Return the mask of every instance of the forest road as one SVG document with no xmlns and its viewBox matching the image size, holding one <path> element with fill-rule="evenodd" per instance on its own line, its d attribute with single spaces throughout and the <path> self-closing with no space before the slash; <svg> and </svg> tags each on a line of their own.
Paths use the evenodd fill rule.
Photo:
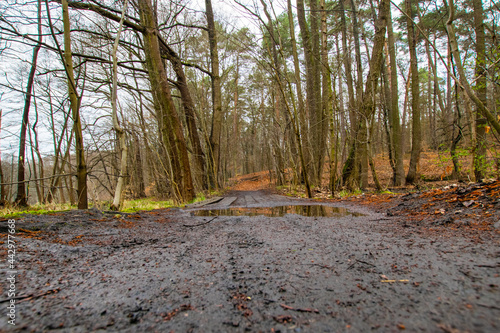
<svg viewBox="0 0 500 333">
<path fill-rule="evenodd" d="M 95 210 L 66 212 L 54 215 L 30 216 L 16 222 L 16 326 L 8 325 L 6 311 L 8 282 L 2 277 L 2 314 L 0 331 L 117 332 L 363 332 L 372 330 L 382 332 L 498 332 L 500 328 L 500 251 L 498 234 L 489 234 L 481 241 L 464 237 L 445 237 L 436 233 L 428 234 L 398 218 L 357 206 L 342 206 L 330 203 L 320 209 L 317 201 L 284 197 L 264 191 L 233 192 L 215 201 L 179 209 L 165 209 L 148 212 L 114 215 Z M 2 258 L 7 256 L 3 243 Z"/>
</svg>

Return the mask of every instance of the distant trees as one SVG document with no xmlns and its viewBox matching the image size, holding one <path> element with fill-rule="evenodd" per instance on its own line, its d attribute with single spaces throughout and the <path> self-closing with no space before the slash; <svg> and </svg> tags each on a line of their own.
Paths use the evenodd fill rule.
<svg viewBox="0 0 500 333">
<path fill-rule="evenodd" d="M 194 199 L 196 193 L 223 187 L 229 177 L 267 169 L 278 184 L 303 185 L 311 197 L 315 190 L 327 185 L 334 191 L 363 189 L 374 183 L 376 188 L 418 183 L 423 175 L 418 165 L 421 152 L 435 150 L 455 164 L 448 176 L 482 178 L 492 176 L 500 163 L 497 138 L 500 134 L 498 72 L 499 65 L 497 12 L 495 5 L 477 0 L 470 3 L 405 1 L 400 3 L 314 0 L 259 1 L 249 5 L 238 1 L 230 2 L 231 10 L 246 18 L 248 28 L 231 23 L 221 7 L 209 0 L 193 11 L 184 0 L 170 1 L 132 0 L 126 8 L 123 2 L 57 0 L 2 4 L 0 58 L 14 64 L 0 80 L 2 103 L 2 134 L 19 133 L 17 152 L 5 155 L 6 140 L 2 138 L 2 198 L 23 205 L 30 198 L 50 202 L 78 202 L 81 209 L 89 206 L 87 200 L 115 199 L 111 206 L 118 210 L 124 197 L 152 195 L 186 202 Z M 379 162 L 391 165 L 391 182 L 381 182 L 377 174 Z M 472 173 L 463 168 L 464 161 L 471 162 Z M 25 107 L 14 105 L 22 99 Z M 8 161 L 15 154 L 16 164 Z"/>
</svg>

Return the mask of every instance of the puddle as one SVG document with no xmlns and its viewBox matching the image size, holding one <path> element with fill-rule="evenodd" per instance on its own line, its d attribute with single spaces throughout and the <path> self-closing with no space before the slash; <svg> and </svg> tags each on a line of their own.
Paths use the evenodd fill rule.
<svg viewBox="0 0 500 333">
<path fill-rule="evenodd" d="M 263 207 L 247 208 L 235 208 L 206 210 L 198 210 L 191 213 L 195 216 L 254 216 L 263 215 L 269 217 L 280 217 L 289 214 L 296 214 L 304 216 L 327 217 L 342 217 L 351 215 L 357 217 L 366 215 L 356 212 L 352 212 L 345 208 L 320 205 L 294 205 L 290 206 Z"/>
</svg>

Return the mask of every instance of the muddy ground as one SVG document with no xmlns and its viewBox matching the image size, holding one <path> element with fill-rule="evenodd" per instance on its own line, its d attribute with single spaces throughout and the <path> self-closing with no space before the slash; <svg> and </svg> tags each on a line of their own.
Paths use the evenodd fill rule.
<svg viewBox="0 0 500 333">
<path fill-rule="evenodd" d="M 498 205 L 494 201 L 487 220 L 474 220 L 474 215 L 463 223 L 465 206 L 456 206 L 463 211 L 440 210 L 451 202 L 435 200 L 433 205 L 421 208 L 430 199 L 420 195 L 390 196 L 378 201 L 367 196 L 360 199 L 322 202 L 274 195 L 267 191 L 235 192 L 228 194 L 237 198 L 231 205 L 252 207 L 319 204 L 347 208 L 348 212 L 328 217 L 287 214 L 280 216 L 193 216 L 196 210 L 172 209 L 117 215 L 95 210 L 69 212 L 43 216 L 29 216 L 16 222 L 17 241 L 16 264 L 16 327 L 7 324 L 8 282 L 2 279 L 0 331 L 123 332 L 361 332 L 369 331 L 390 332 L 500 332 L 500 233 L 493 223 L 498 217 Z M 6 247 L 6 242 L 1 247 L 3 277 L 7 276 Z M 2 241 L 6 240 L 7 231 L 4 220 L 0 226 Z M 452 217 L 452 222 L 445 222 L 445 217 Z"/>
</svg>

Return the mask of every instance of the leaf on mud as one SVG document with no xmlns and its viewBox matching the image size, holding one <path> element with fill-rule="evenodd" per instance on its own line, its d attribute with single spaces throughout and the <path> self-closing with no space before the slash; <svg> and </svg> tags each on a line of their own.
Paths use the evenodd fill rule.
<svg viewBox="0 0 500 333">
<path fill-rule="evenodd" d="M 462 206 L 468 207 L 472 205 L 475 201 L 473 200 L 469 200 L 471 201 L 466 201 L 462 203 L 464 205 Z"/>
<path fill-rule="evenodd" d="M 443 324 L 438 324 L 437 326 L 442 330 L 447 333 L 461 333 L 464 332 L 457 329 L 451 327 L 451 326 Z"/>
<path fill-rule="evenodd" d="M 368 290 L 367 289 L 367 288 L 358 283 L 357 286 L 358 288 L 364 291 Z"/>
<path fill-rule="evenodd" d="M 405 325 L 401 324 L 399 324 L 397 325 L 398 329 L 403 330 L 407 329 L 406 328 Z"/>
<path fill-rule="evenodd" d="M 166 314 L 162 314 L 164 321 L 168 321 L 170 320 L 180 312 L 184 311 L 193 310 L 194 310 L 194 307 L 190 304 L 184 304 L 170 312 Z"/>
<path fill-rule="evenodd" d="M 445 212 L 445 209 L 437 209 L 439 210 L 435 210 L 434 214 L 443 214 L 444 216 Z"/>
<path fill-rule="evenodd" d="M 273 319 L 278 322 L 281 323 L 289 323 L 293 322 L 293 317 L 289 315 L 281 315 L 279 316 L 273 316 Z"/>
</svg>

